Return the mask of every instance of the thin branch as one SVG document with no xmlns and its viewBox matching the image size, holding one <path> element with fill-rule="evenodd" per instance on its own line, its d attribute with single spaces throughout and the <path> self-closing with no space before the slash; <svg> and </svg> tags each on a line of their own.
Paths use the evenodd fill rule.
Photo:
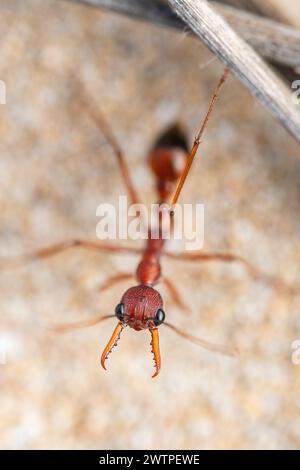
<svg viewBox="0 0 300 470">
<path fill-rule="evenodd" d="M 219 5 L 215 2 L 210 2 L 226 20 L 232 28 L 262 56 L 275 62 L 284 65 L 290 66 L 295 68 L 299 67 L 300 59 L 300 31 L 272 20 L 255 15 L 229 6 Z"/>
<path fill-rule="evenodd" d="M 227 5 L 222 5 L 217 2 L 210 2 L 240 36 L 244 39 L 261 55 L 275 62 L 286 66 L 295 67 L 300 67 L 300 32 L 293 28 L 282 24 Z M 168 5 L 164 0 L 69 0 L 64 0 L 100 7 L 137 18 L 141 18 L 148 21 L 182 30 L 185 26 L 183 22 L 176 16 Z"/>
<path fill-rule="evenodd" d="M 300 114 L 299 109 L 292 101 L 292 93 L 288 88 L 249 45 L 239 37 L 217 12 L 210 6 L 206 0 L 167 0 L 174 10 L 210 49 L 241 81 L 251 92 L 296 139 L 300 142 Z"/>
</svg>

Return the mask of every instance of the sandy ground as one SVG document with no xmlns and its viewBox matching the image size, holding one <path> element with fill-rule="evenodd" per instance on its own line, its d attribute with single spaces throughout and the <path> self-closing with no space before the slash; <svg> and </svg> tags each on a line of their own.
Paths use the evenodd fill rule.
<svg viewBox="0 0 300 470">
<path fill-rule="evenodd" d="M 101 313 L 111 313 L 129 282 L 100 295 L 98 284 L 117 271 L 135 271 L 137 256 L 87 253 L 73 250 L 49 260 L 0 273 L 1 348 L 0 383 L 0 448 L 99 448 L 200 448 L 300 448 L 300 365 L 293 365 L 291 358 L 293 341 L 300 340 L 300 295 L 292 297 L 249 277 L 241 267 L 163 260 L 163 270 L 177 285 L 190 308 L 190 313 L 179 311 L 161 286 L 168 320 L 207 339 L 237 346 L 242 353 L 238 359 L 220 357 L 201 350 L 161 327 L 160 332 L 163 366 L 160 376 L 152 381 L 150 377 L 153 369 L 148 332 L 125 331 L 118 347 L 110 357 L 106 373 L 99 367 L 99 356 L 112 331 L 115 321 L 62 336 L 49 332 L 46 327 L 53 322 L 87 319 Z M 198 41 L 181 34 L 79 6 L 46 0 L 2 0 L 0 8 L 1 48 L 0 77 L 7 85 L 7 104 L 0 109 L 0 213 L 0 254 L 12 256 L 53 242 L 75 237 L 96 239 L 96 208 L 102 202 L 116 203 L 124 188 L 113 154 L 78 102 L 72 79 L 77 73 L 86 85 L 93 100 L 112 124 L 126 154 L 139 193 L 148 205 L 156 198 L 146 162 L 147 152 L 157 134 L 172 122 L 179 120 L 186 128 L 191 142 L 208 102 L 211 91 L 223 68 Z M 201 157 L 195 164 L 182 196 L 182 202 L 205 203 L 205 250 L 227 250 L 243 255 L 269 274 L 278 275 L 290 283 L 299 283 L 300 243 L 300 147 L 232 76 L 223 92 L 204 139 Z"/>
</svg>

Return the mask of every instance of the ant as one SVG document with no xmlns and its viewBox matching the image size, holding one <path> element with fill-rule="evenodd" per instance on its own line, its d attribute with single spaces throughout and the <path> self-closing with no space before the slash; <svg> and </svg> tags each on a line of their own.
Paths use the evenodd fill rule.
<svg viewBox="0 0 300 470">
<path fill-rule="evenodd" d="M 141 254 L 141 260 L 136 269 L 136 279 L 138 284 L 128 289 L 121 298 L 115 309 L 115 315 L 105 315 L 88 320 L 74 323 L 55 325 L 54 330 L 62 332 L 95 325 L 107 319 L 116 317 L 118 322 L 101 356 L 101 365 L 106 371 L 106 359 L 116 345 L 124 328 L 128 326 L 137 331 L 148 329 L 151 335 L 151 346 L 154 359 L 155 371 L 152 377 L 157 377 L 161 368 L 158 327 L 163 324 L 179 335 L 211 351 L 231 356 L 235 355 L 236 351 L 225 346 L 214 344 L 202 339 L 183 332 L 172 324 L 165 321 L 166 316 L 163 307 L 163 299 L 155 287 L 159 281 L 163 282 L 178 306 L 184 307 L 184 303 L 172 281 L 162 276 L 160 260 L 163 255 L 173 259 L 207 261 L 219 261 L 227 263 L 237 262 L 242 264 L 253 277 L 259 277 L 274 285 L 286 287 L 281 281 L 261 273 L 242 257 L 228 253 L 210 253 L 206 252 L 182 253 L 178 254 L 164 251 L 165 240 L 162 235 L 162 207 L 168 202 L 171 208 L 169 214 L 172 227 L 175 213 L 172 209 L 177 202 L 198 150 L 202 136 L 220 92 L 230 72 L 226 68 L 211 97 L 208 109 L 199 129 L 190 152 L 187 143 L 185 136 L 176 125 L 164 132 L 158 139 L 149 154 L 148 163 L 156 179 L 156 189 L 158 194 L 159 222 L 158 237 L 151 237 L 151 227 L 148 227 L 148 238 L 143 251 L 137 248 L 119 246 L 105 242 L 97 242 L 75 239 L 52 245 L 21 257 L 21 261 L 31 261 L 51 257 L 71 248 L 79 247 L 88 250 L 115 253 L 128 253 Z M 91 118 L 104 135 L 115 154 L 128 194 L 131 204 L 139 204 L 139 199 L 130 176 L 124 155 L 111 129 L 100 112 L 91 106 L 88 99 L 84 99 L 84 104 Z M 102 291 L 117 283 L 133 277 L 131 273 L 117 273 L 106 281 L 101 287 Z"/>
</svg>

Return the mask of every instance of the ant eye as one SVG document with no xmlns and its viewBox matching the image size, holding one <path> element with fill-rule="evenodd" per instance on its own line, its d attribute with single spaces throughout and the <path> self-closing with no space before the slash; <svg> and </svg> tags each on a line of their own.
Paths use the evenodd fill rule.
<svg viewBox="0 0 300 470">
<path fill-rule="evenodd" d="M 115 314 L 117 318 L 121 321 L 125 320 L 124 319 L 124 305 L 125 304 L 121 303 L 117 305 L 115 309 Z"/>
<path fill-rule="evenodd" d="M 165 313 L 162 309 L 158 309 L 155 317 L 154 320 L 153 319 L 155 325 L 157 326 L 164 322 L 165 318 Z"/>
</svg>

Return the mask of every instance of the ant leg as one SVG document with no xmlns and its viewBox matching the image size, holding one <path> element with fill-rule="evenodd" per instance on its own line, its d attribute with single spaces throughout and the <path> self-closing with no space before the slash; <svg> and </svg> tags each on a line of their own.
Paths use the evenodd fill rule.
<svg viewBox="0 0 300 470">
<path fill-rule="evenodd" d="M 107 289 L 120 282 L 128 280 L 134 279 L 134 277 L 132 273 L 121 273 L 121 272 L 112 276 L 107 279 L 97 287 L 100 292 L 103 292 L 107 290 Z"/>
<path fill-rule="evenodd" d="M 201 252 L 191 252 L 179 253 L 163 252 L 168 257 L 174 259 L 186 261 L 200 261 L 204 262 L 217 261 L 228 263 L 237 262 L 242 264 L 248 271 L 253 277 L 256 277 L 259 273 L 257 269 L 246 260 L 240 256 L 229 253 Z"/>
<path fill-rule="evenodd" d="M 221 354 L 227 356 L 231 356 L 236 357 L 238 354 L 238 350 L 235 348 L 231 348 L 227 346 L 214 343 L 212 343 L 202 338 L 191 335 L 181 330 L 172 324 L 165 322 L 162 324 L 167 327 L 173 331 L 180 336 L 197 345 L 209 351 Z"/>
<path fill-rule="evenodd" d="M 281 279 L 275 276 L 270 275 L 261 271 L 241 256 L 228 253 L 201 252 L 187 253 L 174 253 L 166 252 L 163 254 L 168 257 L 176 260 L 191 261 L 197 261 L 206 262 L 217 261 L 225 263 L 238 263 L 245 267 L 250 276 L 255 279 L 259 279 L 269 285 L 285 293 L 294 295 L 299 291 L 299 287 L 290 285 L 285 282 Z"/>
<path fill-rule="evenodd" d="M 98 241 L 96 242 L 77 239 L 74 239 L 65 241 L 45 247 L 29 253 L 15 257 L 0 257 L 0 267 L 17 267 L 25 263 L 43 259 L 55 256 L 69 249 L 76 248 L 80 248 L 91 251 L 115 253 L 125 253 L 140 254 L 142 250 L 136 248 L 120 246 Z"/>
<path fill-rule="evenodd" d="M 139 198 L 131 178 L 126 161 L 125 156 L 111 127 L 97 106 L 96 108 L 86 90 L 84 85 L 81 80 L 77 78 L 78 92 L 77 94 L 82 102 L 83 108 L 88 114 L 91 119 L 98 128 L 103 134 L 107 142 L 111 147 L 116 157 L 121 173 L 125 185 L 132 204 L 139 204 Z"/>
<path fill-rule="evenodd" d="M 189 310 L 189 308 L 185 303 L 183 300 L 181 295 L 176 287 L 173 283 L 169 278 L 163 277 L 162 280 L 163 284 L 164 283 L 168 290 L 175 304 L 182 309 L 187 310 Z"/>
<path fill-rule="evenodd" d="M 211 97 L 209 105 L 205 116 L 201 123 L 200 127 L 195 138 L 193 146 L 187 158 L 185 167 L 177 184 L 175 192 L 170 201 L 171 206 L 174 206 L 176 204 L 185 182 L 191 168 L 193 162 L 196 155 L 201 142 L 201 139 L 208 123 L 213 109 L 216 103 L 218 97 L 223 86 L 226 81 L 229 74 L 229 70 L 225 69 Z M 170 215 L 173 216 L 175 212 L 171 211 Z"/>
</svg>

